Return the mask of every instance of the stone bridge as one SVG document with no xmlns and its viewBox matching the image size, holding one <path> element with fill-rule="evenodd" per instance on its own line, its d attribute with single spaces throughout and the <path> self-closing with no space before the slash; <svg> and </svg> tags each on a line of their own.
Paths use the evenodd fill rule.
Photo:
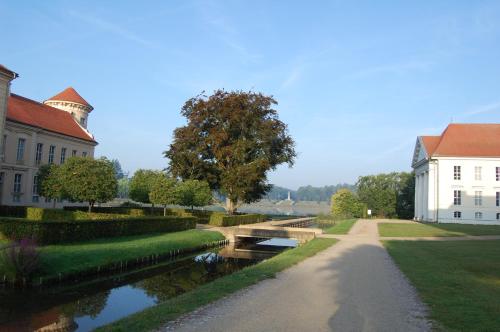
<svg viewBox="0 0 500 332">
<path fill-rule="evenodd" d="M 214 229 L 222 233 L 231 242 L 238 242 L 238 239 L 248 237 L 263 239 L 278 238 L 284 238 L 295 239 L 300 243 L 304 243 L 315 238 L 317 235 L 322 234 L 322 230 L 314 228 L 303 228 L 312 224 L 315 218 L 299 218 L 289 220 L 271 221 L 253 224 L 235 226 L 233 227 L 222 227 Z"/>
</svg>

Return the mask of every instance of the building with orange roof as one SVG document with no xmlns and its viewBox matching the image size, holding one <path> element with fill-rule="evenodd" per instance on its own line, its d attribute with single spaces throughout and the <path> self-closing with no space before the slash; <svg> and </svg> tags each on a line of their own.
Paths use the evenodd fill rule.
<svg viewBox="0 0 500 332">
<path fill-rule="evenodd" d="M 415 189 L 415 219 L 422 221 L 454 223 L 500 224 L 500 124 L 451 124 L 438 136 L 418 136 L 414 152 L 412 166 L 415 171 L 416 180 Z"/>
<path fill-rule="evenodd" d="M 19 76 L 15 73 L 0 64 L 0 138 L 2 139 L 0 153 L 0 204 L 6 205 L 61 206 L 65 202 L 53 202 L 38 196 L 37 179 L 38 168 L 44 164 L 63 164 L 67 158 L 74 156 L 93 157 L 95 147 L 97 143 L 92 134 L 87 130 L 88 117 L 93 108 L 74 88 L 70 87 L 43 102 L 36 101 L 10 92 L 11 81 Z"/>
</svg>

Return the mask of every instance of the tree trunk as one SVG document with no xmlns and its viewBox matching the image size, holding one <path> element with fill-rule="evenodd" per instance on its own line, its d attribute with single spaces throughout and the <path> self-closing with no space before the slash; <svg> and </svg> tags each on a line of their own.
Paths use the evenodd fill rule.
<svg viewBox="0 0 500 332">
<path fill-rule="evenodd" d="M 237 207 L 237 202 L 229 198 L 226 198 L 226 210 L 229 215 L 233 215 L 236 211 Z"/>
<path fill-rule="evenodd" d="M 53 207 L 55 210 L 56 206 L 56 203 L 57 199 L 54 198 L 53 201 Z"/>
<path fill-rule="evenodd" d="M 163 215 L 166 216 L 167 214 L 167 209 L 166 204 L 163 209 Z"/>
<path fill-rule="evenodd" d="M 91 211 L 92 213 L 92 209 L 93 203 L 91 202 L 89 202 L 88 209 L 89 214 Z"/>
</svg>

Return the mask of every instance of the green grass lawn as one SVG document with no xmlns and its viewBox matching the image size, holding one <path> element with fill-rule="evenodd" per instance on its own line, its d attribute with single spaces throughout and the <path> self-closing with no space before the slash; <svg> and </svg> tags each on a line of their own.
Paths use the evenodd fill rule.
<svg viewBox="0 0 500 332">
<path fill-rule="evenodd" d="M 379 223 L 378 225 L 379 235 L 386 237 L 427 237 L 434 236 L 441 237 L 473 235 L 500 235 L 500 226 L 488 225 L 474 225 L 452 224 L 424 224 L 416 223 L 412 224 L 394 223 Z"/>
<path fill-rule="evenodd" d="M 316 220 L 317 226 L 322 229 L 324 233 L 329 234 L 347 234 L 358 219 L 347 219 L 337 220 L 330 216 L 319 216 Z"/>
<path fill-rule="evenodd" d="M 44 276 L 53 276 L 60 273 L 65 274 L 81 271 L 102 265 L 145 256 L 162 253 L 167 253 L 172 250 L 191 248 L 199 246 L 203 244 L 224 239 L 223 235 L 217 232 L 195 230 L 189 230 L 180 232 L 152 235 L 146 235 L 116 238 L 103 239 L 75 244 L 53 245 L 42 247 L 41 252 L 42 271 L 38 274 Z"/>
<path fill-rule="evenodd" d="M 276 273 L 281 271 L 329 247 L 337 241 L 333 239 L 315 239 L 302 246 L 288 250 L 272 258 L 201 286 L 190 292 L 186 293 L 138 313 L 132 315 L 106 326 L 97 329 L 97 331 L 147 331 L 157 329 L 167 322 L 207 304 L 265 279 L 274 277 Z"/>
<path fill-rule="evenodd" d="M 431 318 L 441 324 L 445 329 L 455 331 L 500 331 L 500 241 L 452 241 L 446 242 L 414 241 L 384 241 L 384 245 L 397 264 L 417 289 L 422 299 L 430 308 Z"/>
</svg>

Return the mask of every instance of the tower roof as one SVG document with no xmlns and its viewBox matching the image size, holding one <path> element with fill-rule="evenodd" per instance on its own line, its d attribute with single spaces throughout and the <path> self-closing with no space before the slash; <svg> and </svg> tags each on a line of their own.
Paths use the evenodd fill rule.
<svg viewBox="0 0 500 332">
<path fill-rule="evenodd" d="M 72 102 L 84 105 L 90 107 L 92 111 L 93 107 L 72 87 L 69 87 L 52 97 L 47 100 L 48 101 L 65 101 Z"/>
</svg>

